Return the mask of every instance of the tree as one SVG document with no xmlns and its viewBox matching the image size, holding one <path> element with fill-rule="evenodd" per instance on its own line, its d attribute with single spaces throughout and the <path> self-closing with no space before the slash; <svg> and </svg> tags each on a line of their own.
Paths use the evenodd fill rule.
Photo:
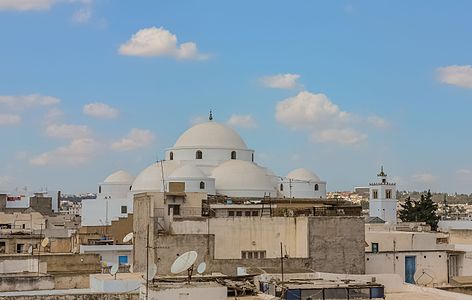
<svg viewBox="0 0 472 300">
<path fill-rule="evenodd" d="M 438 206 L 435 202 L 434 204 L 431 193 L 429 189 L 426 194 L 422 194 L 419 201 L 411 200 L 410 197 L 407 198 L 404 204 L 401 204 L 402 209 L 399 214 L 400 218 L 403 222 L 424 222 L 429 225 L 430 225 L 432 230 L 436 231 L 439 220 L 439 216 L 437 214 L 437 210 Z"/>
</svg>

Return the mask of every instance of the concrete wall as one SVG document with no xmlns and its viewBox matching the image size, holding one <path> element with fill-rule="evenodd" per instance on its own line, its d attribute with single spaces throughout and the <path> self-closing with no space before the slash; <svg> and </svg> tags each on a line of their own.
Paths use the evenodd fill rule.
<svg viewBox="0 0 472 300">
<path fill-rule="evenodd" d="M 41 255 L 40 261 L 47 263 L 47 267 L 48 273 L 98 273 L 101 271 L 100 256 L 97 254 L 55 254 L 51 255 L 47 254 L 48 255 Z"/>
<path fill-rule="evenodd" d="M 365 256 L 364 252 L 365 246 L 365 231 L 364 219 L 361 217 L 333 217 L 313 217 L 309 218 L 309 255 L 315 262 L 315 270 L 319 272 L 343 273 L 358 274 L 364 274 L 365 270 Z"/>
<path fill-rule="evenodd" d="M 467 244 L 472 245 L 472 229 L 451 229 L 449 232 L 449 242 L 452 244 Z"/>
<path fill-rule="evenodd" d="M 404 282 L 405 278 L 405 256 L 416 256 L 416 272 L 414 277 L 418 284 L 431 286 L 443 283 L 447 283 L 448 279 L 447 252 L 443 251 L 425 252 L 419 251 L 415 252 L 377 253 L 366 253 L 366 274 L 385 274 L 389 273 L 394 274 L 398 274 Z"/>
<path fill-rule="evenodd" d="M 90 287 L 89 274 L 56 274 L 55 273 L 54 278 L 55 289 L 85 289 Z"/>
<path fill-rule="evenodd" d="M 41 276 L 4 276 L 0 277 L 0 291 L 16 291 L 35 290 L 54 289 L 54 278 L 49 275 L 43 275 Z"/>
<path fill-rule="evenodd" d="M 18 273 L 27 272 L 37 272 L 38 265 L 37 262 L 37 258 L 33 258 L 30 256 L 21 257 L 17 259 L 7 259 L 0 256 L 0 274 Z"/>
<path fill-rule="evenodd" d="M 0 299 L 7 300 L 68 300 L 72 299 L 77 300 L 139 300 L 139 294 L 118 294 L 112 293 L 108 294 L 102 293 L 95 293 L 93 294 L 79 294 L 57 295 L 47 295 L 25 296 L 4 296 Z"/>
</svg>

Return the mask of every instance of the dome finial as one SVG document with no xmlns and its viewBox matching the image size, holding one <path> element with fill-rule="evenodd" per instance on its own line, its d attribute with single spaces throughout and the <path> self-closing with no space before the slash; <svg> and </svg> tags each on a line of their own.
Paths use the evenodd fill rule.
<svg viewBox="0 0 472 300">
<path fill-rule="evenodd" d="M 210 108 L 209 116 L 209 120 L 212 121 L 213 119 L 212 111 Z"/>
<path fill-rule="evenodd" d="M 388 175 L 384 173 L 383 164 L 381 167 L 381 170 L 379 174 L 377 175 L 380 177 L 385 177 Z"/>
</svg>

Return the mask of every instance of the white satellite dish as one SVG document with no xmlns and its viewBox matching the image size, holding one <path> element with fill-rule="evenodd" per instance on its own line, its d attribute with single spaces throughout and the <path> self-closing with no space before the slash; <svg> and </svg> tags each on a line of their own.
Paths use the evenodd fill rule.
<svg viewBox="0 0 472 300">
<path fill-rule="evenodd" d="M 44 248 L 48 246 L 49 242 L 49 241 L 48 237 L 47 237 L 43 239 L 41 243 L 41 246 Z"/>
<path fill-rule="evenodd" d="M 28 250 L 28 254 L 32 254 L 33 252 L 33 247 L 31 246 L 29 246 Z"/>
<path fill-rule="evenodd" d="M 203 274 L 205 272 L 206 268 L 206 264 L 207 263 L 203 262 L 199 264 L 197 268 L 197 272 L 200 274 Z"/>
<path fill-rule="evenodd" d="M 174 262 L 171 267 L 171 273 L 176 274 L 180 273 L 187 270 L 191 268 L 195 262 L 198 255 L 197 252 L 193 251 L 188 251 L 190 252 L 186 252 L 178 257 Z"/>
<path fill-rule="evenodd" d="M 110 270 L 110 274 L 112 275 L 116 275 L 119 269 L 119 265 L 116 264 L 112 266 Z"/>
<path fill-rule="evenodd" d="M 149 281 L 153 280 L 153 279 L 155 276 L 157 272 L 157 265 L 154 263 L 150 265 L 149 264 L 147 274 L 147 278 Z"/>
<path fill-rule="evenodd" d="M 133 239 L 133 232 L 131 232 L 127 234 L 123 239 L 123 243 L 127 243 Z"/>
</svg>

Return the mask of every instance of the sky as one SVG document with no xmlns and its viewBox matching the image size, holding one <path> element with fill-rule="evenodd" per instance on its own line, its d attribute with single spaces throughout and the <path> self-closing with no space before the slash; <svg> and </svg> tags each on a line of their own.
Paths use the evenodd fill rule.
<svg viewBox="0 0 472 300">
<path fill-rule="evenodd" d="M 165 149 L 172 146 L 181 133 L 191 126 L 206 119 L 211 108 L 215 120 L 233 127 L 256 153 L 256 162 L 283 176 L 297 167 L 309 168 L 325 180 L 329 191 L 350 190 L 374 181 L 381 165 L 400 190 L 431 190 L 437 192 L 472 193 L 472 41 L 470 37 L 472 2 L 468 1 L 223 1 L 167 1 L 55 0 L 0 0 L 0 190 L 12 190 L 26 186 L 31 190 L 45 188 L 70 193 L 95 192 L 99 182 L 116 170 L 125 169 L 135 176 L 148 165 L 163 157 Z"/>
</svg>

